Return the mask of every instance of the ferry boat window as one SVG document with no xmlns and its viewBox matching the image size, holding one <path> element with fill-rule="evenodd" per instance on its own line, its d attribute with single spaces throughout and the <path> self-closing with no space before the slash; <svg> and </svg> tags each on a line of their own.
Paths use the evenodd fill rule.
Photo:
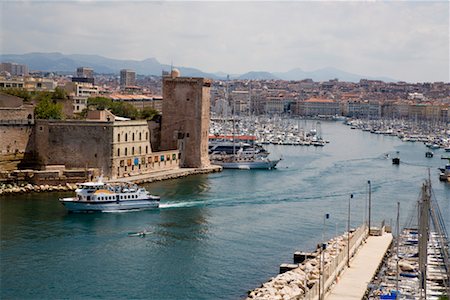
<svg viewBox="0 0 450 300">
<path fill-rule="evenodd" d="M 87 196 L 87 200 L 90 201 L 91 199 L 91 197 L 89 196 Z"/>
</svg>

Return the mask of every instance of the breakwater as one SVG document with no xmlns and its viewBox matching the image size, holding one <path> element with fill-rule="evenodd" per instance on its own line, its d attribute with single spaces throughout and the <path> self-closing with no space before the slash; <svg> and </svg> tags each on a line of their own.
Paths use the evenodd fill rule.
<svg viewBox="0 0 450 300">
<path fill-rule="evenodd" d="M 115 182 L 132 182 L 138 184 L 180 178 L 198 174 L 204 174 L 218 172 L 222 171 L 222 167 L 213 165 L 205 168 L 184 168 L 160 171 L 121 178 L 120 179 L 108 180 L 106 182 L 110 181 Z M 65 182 L 61 179 L 57 181 L 53 180 L 49 180 L 47 185 L 46 180 L 41 180 L 42 184 L 34 184 L 26 182 L 16 183 L 16 182 L 0 184 L 0 195 L 17 194 L 35 192 L 73 191 L 77 188 L 77 184 L 68 182 Z M 78 182 L 87 181 L 82 177 L 78 177 Z"/>
<path fill-rule="evenodd" d="M 320 244 L 316 251 L 310 254 L 304 255 L 304 260 L 297 264 L 291 265 L 292 270 L 282 273 L 266 282 L 261 287 L 249 292 L 247 300 L 254 299 L 314 299 L 325 292 L 332 287 L 339 275 L 345 269 L 350 254 L 350 259 L 357 251 L 368 235 L 368 228 L 364 225 L 355 230 L 327 241 L 321 249 Z M 289 265 L 282 265 L 280 270 L 285 270 Z M 294 262 L 298 259 L 298 255 L 294 255 Z"/>
<path fill-rule="evenodd" d="M 61 192 L 68 191 L 72 191 L 76 189 L 78 185 L 68 183 L 64 184 L 52 185 L 45 184 L 41 185 L 36 185 L 28 183 L 24 183 L 20 184 L 0 184 L 0 195 L 14 194 L 18 194 L 34 192 L 50 192 L 57 191 Z"/>
</svg>

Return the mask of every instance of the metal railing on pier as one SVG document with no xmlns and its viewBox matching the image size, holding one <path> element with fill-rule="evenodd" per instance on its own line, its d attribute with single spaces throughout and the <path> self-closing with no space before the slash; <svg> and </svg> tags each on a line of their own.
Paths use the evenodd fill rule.
<svg viewBox="0 0 450 300">
<path fill-rule="evenodd" d="M 319 288 L 319 284 L 315 284 L 311 289 L 307 290 L 305 294 L 292 297 L 291 300 L 303 299 L 306 300 L 315 300 L 319 298 L 319 294 L 325 293 L 329 288 L 336 280 L 346 265 L 348 260 L 347 251 L 340 251 L 340 253 L 336 256 L 331 259 L 330 263 L 326 264 L 323 269 L 321 279 L 323 283 L 320 292 Z M 354 255 L 360 246 L 367 237 L 368 235 L 368 229 L 365 224 L 360 227 L 350 234 L 350 240 L 349 245 L 350 251 L 350 259 Z"/>
</svg>

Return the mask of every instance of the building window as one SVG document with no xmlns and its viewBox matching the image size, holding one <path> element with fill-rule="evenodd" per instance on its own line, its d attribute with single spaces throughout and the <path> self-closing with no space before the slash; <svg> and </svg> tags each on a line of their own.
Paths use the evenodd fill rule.
<svg viewBox="0 0 450 300">
<path fill-rule="evenodd" d="M 132 133 L 132 141 L 136 140 L 135 139 L 135 135 L 136 134 Z"/>
<path fill-rule="evenodd" d="M 125 142 L 127 142 L 128 138 L 127 133 L 125 135 Z"/>
<path fill-rule="evenodd" d="M 134 155 L 134 147 L 132 147 L 132 153 L 130 154 Z"/>
<path fill-rule="evenodd" d="M 118 148 L 117 151 L 117 156 L 120 156 L 120 148 Z"/>
<path fill-rule="evenodd" d="M 125 147 L 125 156 L 127 156 L 127 151 L 128 153 L 127 148 L 127 147 Z"/>
<path fill-rule="evenodd" d="M 139 154 L 141 154 L 141 146 L 139 146 Z"/>
<path fill-rule="evenodd" d="M 118 135 L 118 142 L 120 142 L 120 132 Z"/>
<path fill-rule="evenodd" d="M 146 146 L 145 154 L 148 154 L 148 146 Z"/>
<path fill-rule="evenodd" d="M 146 140 L 148 140 L 148 132 L 146 132 L 145 139 Z"/>
<path fill-rule="evenodd" d="M 142 135 L 140 131 L 139 133 L 139 140 L 143 139 L 142 138 Z"/>
</svg>

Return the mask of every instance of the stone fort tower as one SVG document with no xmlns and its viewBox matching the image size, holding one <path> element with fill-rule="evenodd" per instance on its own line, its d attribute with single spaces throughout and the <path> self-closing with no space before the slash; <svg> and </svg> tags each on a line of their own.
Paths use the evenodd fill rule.
<svg viewBox="0 0 450 300">
<path fill-rule="evenodd" d="M 200 78 L 180 77 L 180 73 L 177 69 L 173 69 L 170 76 L 163 76 L 163 113 L 161 127 L 161 150 L 169 150 L 180 149 L 180 165 L 183 167 L 200 168 L 209 166 L 210 164 L 208 153 L 208 144 L 210 113 L 210 89 L 211 83 L 210 79 Z"/>
</svg>

